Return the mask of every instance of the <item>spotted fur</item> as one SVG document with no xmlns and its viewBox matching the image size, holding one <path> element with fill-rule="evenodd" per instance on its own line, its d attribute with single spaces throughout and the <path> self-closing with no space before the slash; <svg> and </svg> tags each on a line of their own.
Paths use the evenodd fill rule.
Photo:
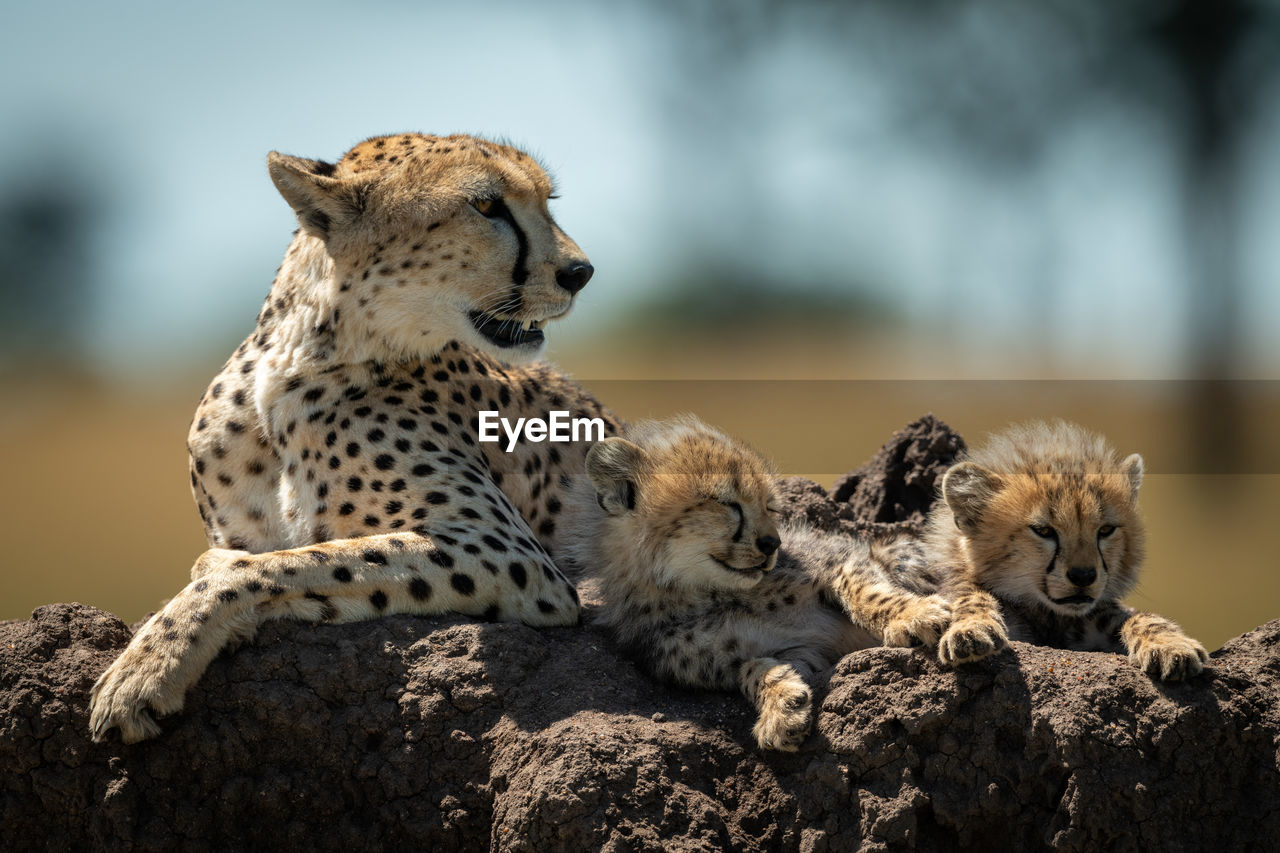
<svg viewBox="0 0 1280 853">
<path fill-rule="evenodd" d="M 1178 680 L 1199 674 L 1208 658 L 1204 648 L 1167 618 L 1136 612 L 1119 602 L 1136 585 L 1145 550 L 1145 532 L 1136 501 L 1143 476 L 1143 459 L 1136 453 L 1122 459 L 1103 438 L 1072 424 L 1060 422 L 1016 427 L 998 435 L 947 472 L 928 529 L 929 560 L 995 598 L 957 606 L 956 621 L 942 641 L 963 645 L 967 636 L 1007 623 L 1010 638 L 1067 649 L 1125 651 L 1141 669 L 1162 680 Z"/>
<path fill-rule="evenodd" d="M 189 435 L 191 484 L 211 548 L 196 562 L 190 583 L 144 626 L 93 687 L 90 730 L 97 741 L 116 726 L 127 743 L 159 733 L 151 714 L 180 711 L 186 692 L 222 648 L 253 633 L 263 619 L 284 616 L 316 621 L 351 621 L 385 614 L 455 612 L 537 625 L 575 625 L 579 615 L 576 590 L 553 562 L 566 490 L 581 473 L 586 444 L 520 444 L 512 454 L 476 441 L 478 410 L 545 418 L 552 409 L 604 420 L 611 433 L 618 423 L 584 391 L 546 365 L 514 366 L 542 349 L 545 322 L 565 315 L 593 270 L 583 253 L 553 220 L 547 206 L 553 188 L 543 168 L 518 149 L 472 137 L 406 134 L 367 139 L 334 163 L 270 154 L 269 174 L 301 223 L 253 330 L 213 381 L 197 407 Z"/>
<path fill-rule="evenodd" d="M 940 597 L 916 591 L 896 580 L 897 574 L 919 570 L 919 543 L 872 543 L 777 523 L 773 471 L 761 457 L 723 434 L 692 419 L 638 425 L 624 438 L 609 438 L 596 445 L 587 456 L 587 477 L 574 492 L 565 554 L 568 566 L 596 580 L 603 603 L 598 618 L 625 648 L 660 679 L 691 687 L 742 691 L 759 712 L 754 734 L 762 748 L 794 750 L 805 736 L 812 712 L 811 678 L 846 653 L 876 645 L 934 644 L 950 621 L 950 607 Z"/>
</svg>

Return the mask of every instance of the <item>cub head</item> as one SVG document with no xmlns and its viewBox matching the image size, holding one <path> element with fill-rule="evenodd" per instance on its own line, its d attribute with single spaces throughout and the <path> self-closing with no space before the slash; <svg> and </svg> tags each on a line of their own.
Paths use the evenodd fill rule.
<svg viewBox="0 0 1280 853">
<path fill-rule="evenodd" d="M 637 425 L 630 433 L 631 440 L 610 437 L 592 446 L 585 463 L 598 505 L 605 515 L 599 532 L 608 539 L 607 552 L 626 554 L 628 563 L 649 575 L 648 580 L 664 588 L 745 589 L 755 585 L 775 564 L 780 541 L 775 516 L 777 511 L 773 472 L 767 462 L 752 451 L 694 419 Z"/>
<path fill-rule="evenodd" d="M 312 295 L 334 311 L 326 319 L 351 348 L 371 340 L 393 357 L 418 358 L 433 355 L 454 339 L 509 361 L 533 358 L 545 345 L 544 324 L 566 314 L 594 271 L 585 254 L 556 224 L 547 206 L 554 192 L 545 170 L 521 150 L 473 137 L 402 134 L 369 139 L 352 148 L 335 164 L 272 153 L 267 157 L 271 178 L 303 226 L 298 239 L 332 263 L 332 274 L 313 276 L 326 293 Z"/>
<path fill-rule="evenodd" d="M 1089 612 L 1098 602 L 1121 599 L 1134 586 L 1144 553 L 1144 531 L 1136 506 L 1143 475 L 1143 461 L 1137 453 L 1122 459 L 1101 438 L 1073 425 L 1060 422 L 1015 428 L 1000 435 L 947 472 L 942 483 L 943 511 L 949 515 L 975 581 L 999 596 L 1029 604 L 1037 604 L 1064 615 L 1078 616 Z"/>
</svg>

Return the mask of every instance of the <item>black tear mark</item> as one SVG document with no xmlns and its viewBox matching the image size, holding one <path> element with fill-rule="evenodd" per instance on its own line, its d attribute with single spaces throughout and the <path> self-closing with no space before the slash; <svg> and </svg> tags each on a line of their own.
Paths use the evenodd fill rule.
<svg viewBox="0 0 1280 853">
<path fill-rule="evenodd" d="M 527 235 L 517 222 L 513 214 L 506 205 L 499 201 L 500 208 L 497 212 L 499 217 L 510 225 L 516 236 L 518 243 L 518 255 L 512 273 L 512 281 L 517 286 L 522 286 L 527 281 L 529 274 L 527 266 L 528 248 L 528 242 Z"/>
<path fill-rule="evenodd" d="M 1060 544 L 1055 535 L 1055 546 L 1053 555 L 1046 570 L 1046 574 L 1052 574 L 1059 556 L 1060 548 Z"/>
</svg>

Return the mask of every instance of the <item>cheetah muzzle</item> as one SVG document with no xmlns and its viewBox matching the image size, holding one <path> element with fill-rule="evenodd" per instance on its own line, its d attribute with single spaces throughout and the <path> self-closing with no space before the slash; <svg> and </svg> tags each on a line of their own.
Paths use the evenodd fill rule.
<svg viewBox="0 0 1280 853">
<path fill-rule="evenodd" d="M 543 328 L 547 320 L 518 320 L 513 317 L 488 314 L 472 310 L 468 315 L 477 332 L 494 345 L 503 349 L 524 348 L 540 349 L 546 343 Z"/>
</svg>

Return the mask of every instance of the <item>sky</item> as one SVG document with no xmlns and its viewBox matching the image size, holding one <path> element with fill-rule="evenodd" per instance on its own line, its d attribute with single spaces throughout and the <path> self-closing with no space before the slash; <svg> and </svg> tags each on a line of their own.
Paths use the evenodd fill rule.
<svg viewBox="0 0 1280 853">
<path fill-rule="evenodd" d="M 848 32 L 823 32 L 800 14 L 781 13 L 737 54 L 713 18 L 669 14 L 680 4 L 484 3 L 251 3 L 48 2 L 11 5 L 0 41 L 0 193 L 63 167 L 102 199 L 103 221 L 93 235 L 95 293 L 86 348 L 107 373 L 200 363 L 246 333 L 295 225 L 266 175 L 267 150 L 332 159 L 365 136 L 407 130 L 475 133 L 507 139 L 537 154 L 557 177 L 563 196 L 552 209 L 563 227 L 586 249 L 598 271 L 572 320 L 581 330 L 622 315 L 648 293 L 678 286 L 691 268 L 724 267 L 760 275 L 777 287 L 856 288 L 889 305 L 916 331 L 950 336 L 958 346 L 1047 349 L 1084 372 L 1107 360 L 1112 376 L 1178 377 L 1188 369 L 1182 341 L 1189 321 L 1183 223 L 1178 219 L 1180 151 L 1158 119 L 1105 91 L 1057 119 L 1032 156 L 1012 164 L 959 151 L 954 138 L 904 117 L 911 74 L 946 74 L 946 50 L 974 50 L 993 79 L 1017 78 L 1018 53 L 993 49 L 991 12 L 962 15 L 926 42 L 901 44 L 901 32 L 871 18 L 853 18 Z M 1280 250 L 1272 237 L 1280 212 L 1280 98 L 1270 91 L 1249 144 L 1238 242 L 1244 291 L 1242 343 L 1249 375 L 1275 377 L 1280 355 L 1272 331 L 1280 317 Z M 1042 61 L 1068 75 L 1075 58 L 1046 49 Z M 933 63 L 896 63 L 892 51 L 942 56 Z M 1018 105 L 1015 79 L 998 90 Z M 1021 33 L 1053 46 L 1054 34 Z"/>
</svg>

